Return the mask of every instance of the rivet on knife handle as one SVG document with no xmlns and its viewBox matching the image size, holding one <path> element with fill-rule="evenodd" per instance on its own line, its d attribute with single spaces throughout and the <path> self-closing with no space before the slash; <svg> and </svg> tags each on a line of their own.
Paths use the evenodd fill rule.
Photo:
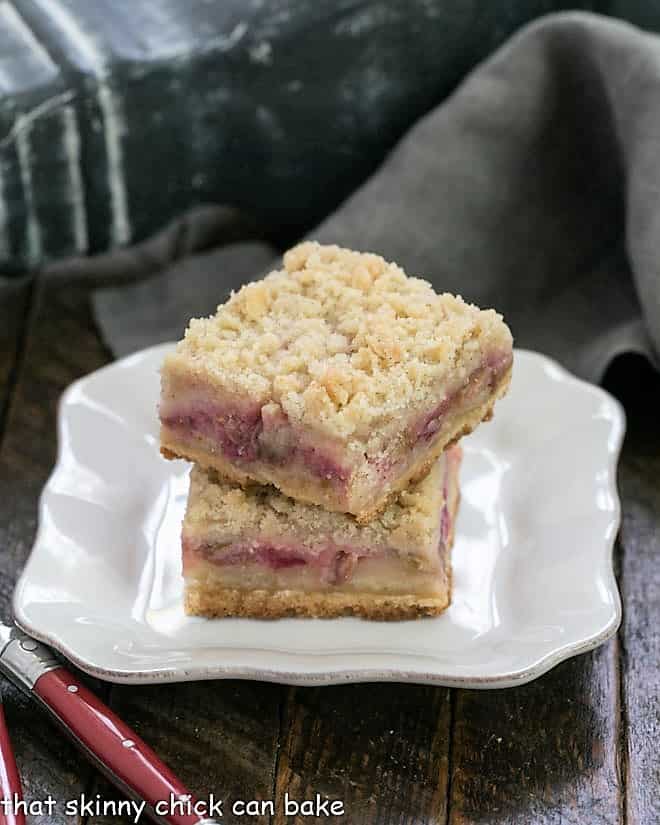
<svg viewBox="0 0 660 825">
<path fill-rule="evenodd" d="M 0 654 L 0 669 L 14 682 L 20 686 L 31 690 L 38 679 L 47 672 L 61 666 L 61 662 L 57 660 L 49 648 L 26 635 L 17 629 L 13 629 L 11 639 Z"/>
</svg>

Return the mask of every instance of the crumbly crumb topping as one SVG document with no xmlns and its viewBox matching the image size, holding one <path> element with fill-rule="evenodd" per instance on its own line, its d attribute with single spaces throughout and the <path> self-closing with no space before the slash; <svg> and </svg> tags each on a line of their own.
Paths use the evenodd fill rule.
<svg viewBox="0 0 660 825">
<path fill-rule="evenodd" d="M 513 343 L 509 329 L 494 310 L 482 310 L 451 294 L 436 294 L 428 282 L 406 275 L 401 268 L 377 255 L 307 241 L 285 253 L 284 268 L 240 289 L 210 318 L 192 319 L 183 340 L 165 365 L 206 375 L 221 387 L 259 401 L 279 404 L 291 420 L 311 425 L 343 438 L 349 438 L 359 430 L 365 431 L 409 406 L 422 401 L 443 382 L 460 385 L 484 351 L 509 352 Z"/>
<path fill-rule="evenodd" d="M 310 547 L 322 547 L 328 544 L 374 547 L 390 547 L 414 554 L 435 552 L 438 539 L 440 511 L 444 502 L 443 485 L 447 459 L 444 453 L 425 478 L 400 493 L 377 518 L 366 524 L 360 524 L 350 515 L 326 511 L 320 507 L 297 502 L 269 486 L 241 486 L 222 480 L 215 474 L 195 466 L 191 472 L 191 485 L 184 525 L 184 534 L 202 541 L 209 537 L 226 541 L 239 537 L 244 540 L 255 539 L 292 540 Z M 458 461 L 451 461 L 450 466 L 452 472 L 457 469 Z"/>
</svg>

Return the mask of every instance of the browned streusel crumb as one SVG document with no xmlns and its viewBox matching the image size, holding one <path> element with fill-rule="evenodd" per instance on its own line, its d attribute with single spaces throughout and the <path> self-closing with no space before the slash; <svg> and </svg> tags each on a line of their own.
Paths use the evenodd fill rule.
<svg viewBox="0 0 660 825">
<path fill-rule="evenodd" d="M 444 499 L 443 493 L 446 459 L 443 454 L 424 478 L 398 494 L 374 520 L 366 524 L 360 524 L 350 515 L 327 511 L 318 506 L 297 502 L 268 486 L 250 486 L 243 488 L 195 466 L 191 473 L 191 487 L 183 532 L 192 535 L 198 528 L 204 535 L 253 536 L 282 536 L 295 534 L 299 544 L 313 546 L 320 542 L 331 542 L 337 545 L 387 546 L 413 552 L 416 548 L 436 550 L 439 516 Z"/>
<path fill-rule="evenodd" d="M 284 269 L 240 289 L 210 318 L 192 320 L 184 339 L 166 360 L 165 370 L 193 373 L 227 391 L 275 409 L 281 408 L 290 421 L 344 440 L 366 441 L 383 424 L 413 406 L 418 407 L 437 398 L 439 385 L 459 386 L 481 362 L 484 352 L 511 351 L 511 333 L 494 310 L 482 310 L 450 294 L 437 295 L 428 282 L 407 276 L 400 267 L 376 255 L 305 241 L 284 256 Z"/>
</svg>

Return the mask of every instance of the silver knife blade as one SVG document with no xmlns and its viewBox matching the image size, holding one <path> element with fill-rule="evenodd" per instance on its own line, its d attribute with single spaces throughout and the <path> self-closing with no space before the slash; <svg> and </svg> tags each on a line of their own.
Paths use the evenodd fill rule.
<svg viewBox="0 0 660 825">
<path fill-rule="evenodd" d="M 41 676 L 49 671 L 62 666 L 49 648 L 29 636 L 15 626 L 9 626 L 0 622 L 0 643 L 3 647 L 0 651 L 0 671 L 10 679 L 15 685 L 23 690 L 31 691 L 37 681 Z"/>
</svg>

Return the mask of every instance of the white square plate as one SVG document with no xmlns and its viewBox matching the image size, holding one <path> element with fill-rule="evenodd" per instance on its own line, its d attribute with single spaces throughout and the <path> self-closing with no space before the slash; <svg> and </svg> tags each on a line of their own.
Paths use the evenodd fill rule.
<svg viewBox="0 0 660 825">
<path fill-rule="evenodd" d="M 16 622 L 28 633 L 53 646 L 85 671 L 109 681 L 132 683 L 238 677 L 298 684 L 391 680 L 485 688 L 515 685 L 535 678 L 563 659 L 595 647 L 615 633 L 621 617 L 620 601 L 612 566 L 612 549 L 620 519 L 616 483 L 616 464 L 625 426 L 621 405 L 603 390 L 582 382 L 542 355 L 517 350 L 510 393 L 497 405 L 494 419 L 463 440 L 462 499 L 453 554 L 454 588 L 451 608 L 438 618 L 383 623 L 356 619 L 214 620 L 186 617 L 181 608 L 180 529 L 187 489 L 187 464 L 163 460 L 159 454 L 157 410 L 160 362 L 170 345 L 161 345 L 125 358 L 74 383 L 62 397 L 59 416 L 59 460 L 41 496 L 38 537 L 13 599 Z"/>
</svg>

